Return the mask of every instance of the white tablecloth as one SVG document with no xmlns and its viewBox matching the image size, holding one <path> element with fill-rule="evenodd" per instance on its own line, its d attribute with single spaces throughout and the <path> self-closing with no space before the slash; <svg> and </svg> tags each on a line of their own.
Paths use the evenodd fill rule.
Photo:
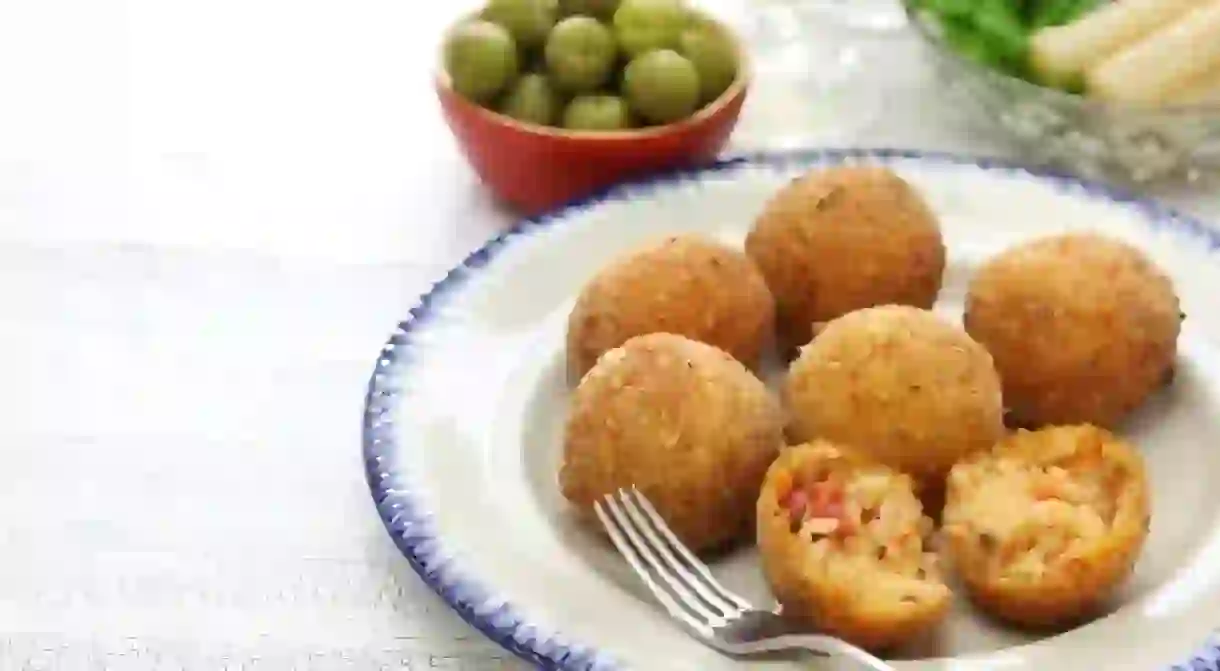
<svg viewBox="0 0 1220 671">
<path fill-rule="evenodd" d="M 382 531 L 363 483 L 358 441 L 363 387 L 379 345 L 418 294 L 458 259 L 510 222 L 479 187 L 443 127 L 429 87 L 437 34 L 461 5 L 413 0 L 12 0 L 0 8 L 0 425 L 0 669 L 484 669 L 517 667 L 423 588 Z M 857 84 L 886 91 L 885 114 L 849 138 L 821 132 L 827 114 L 851 113 L 851 101 L 784 99 L 785 87 L 761 79 L 737 139 L 738 149 L 814 141 L 1002 153 L 1000 146 L 944 109 L 911 47 L 901 38 L 871 53 Z M 1220 199 L 1178 194 L 1175 204 L 1206 216 L 1220 216 Z"/>
</svg>

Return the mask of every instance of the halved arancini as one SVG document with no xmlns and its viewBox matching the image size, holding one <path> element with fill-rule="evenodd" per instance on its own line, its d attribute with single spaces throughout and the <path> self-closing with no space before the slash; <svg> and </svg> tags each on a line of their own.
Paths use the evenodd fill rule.
<svg viewBox="0 0 1220 671">
<path fill-rule="evenodd" d="M 951 593 L 941 579 L 936 557 L 927 546 L 933 527 L 915 494 L 912 479 L 861 454 L 821 440 L 786 448 L 768 470 L 757 504 L 758 542 L 764 573 L 786 617 L 809 622 L 811 626 L 867 648 L 884 649 L 906 641 L 939 623 L 948 611 Z"/>
<path fill-rule="evenodd" d="M 1032 627 L 1051 627 L 1070 623 L 1095 613 L 1132 572 L 1150 528 L 1150 497 L 1143 459 L 1133 446 L 1108 431 L 1089 424 L 1016 432 L 989 451 L 977 453 L 957 464 L 949 474 L 942 528 L 953 565 L 962 578 L 973 600 L 984 610 L 1003 620 Z"/>
</svg>

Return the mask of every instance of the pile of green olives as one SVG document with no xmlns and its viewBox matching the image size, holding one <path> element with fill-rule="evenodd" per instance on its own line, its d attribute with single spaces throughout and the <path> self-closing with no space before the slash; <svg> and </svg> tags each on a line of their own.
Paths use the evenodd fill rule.
<svg viewBox="0 0 1220 671">
<path fill-rule="evenodd" d="M 671 123 L 686 118 L 721 95 L 735 80 L 739 65 L 735 42 L 724 27 L 687 7 L 686 0 L 489 0 L 479 14 L 454 26 L 444 39 L 443 62 L 455 91 L 472 101 L 523 122 L 577 130 L 608 131 Z"/>
</svg>

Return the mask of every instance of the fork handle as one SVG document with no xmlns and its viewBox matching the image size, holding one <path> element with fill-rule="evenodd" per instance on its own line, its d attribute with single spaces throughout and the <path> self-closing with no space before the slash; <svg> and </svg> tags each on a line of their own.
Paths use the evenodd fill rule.
<svg viewBox="0 0 1220 671">
<path fill-rule="evenodd" d="M 813 634 L 794 634 L 792 643 L 795 646 L 812 652 L 850 658 L 871 671 L 895 671 L 894 667 L 863 649 L 837 638 Z"/>
<path fill-rule="evenodd" d="M 842 657 L 852 659 L 870 671 L 896 671 L 894 667 L 863 649 L 837 638 L 815 634 L 786 634 L 777 637 L 749 644 L 750 652 L 770 652 L 786 650 L 802 649 L 821 656 Z"/>
</svg>

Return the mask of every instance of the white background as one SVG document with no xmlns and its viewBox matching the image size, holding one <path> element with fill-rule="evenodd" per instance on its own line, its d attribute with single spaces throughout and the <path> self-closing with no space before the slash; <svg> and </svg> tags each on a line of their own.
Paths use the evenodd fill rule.
<svg viewBox="0 0 1220 671">
<path fill-rule="evenodd" d="M 437 36 L 465 4 L 425 0 L 0 0 L 0 535 L 0 668 L 110 669 L 484 669 L 516 667 L 423 588 L 381 530 L 361 477 L 359 426 L 363 387 L 380 344 L 422 289 L 512 218 L 497 210 L 461 160 L 440 119 L 430 87 Z M 762 75 L 735 145 L 741 150 L 815 141 L 1004 153 L 985 130 L 967 125 L 941 102 L 921 60 L 900 37 L 871 51 L 854 86 L 883 96 L 884 112 L 871 126 L 836 134 L 826 119 L 851 112 L 852 97 L 827 101 L 788 95 L 790 88 Z M 1175 204 L 1204 216 L 1220 216 L 1220 197 L 1165 193 Z M 741 10 L 739 2 L 722 0 L 723 11 Z"/>
</svg>

